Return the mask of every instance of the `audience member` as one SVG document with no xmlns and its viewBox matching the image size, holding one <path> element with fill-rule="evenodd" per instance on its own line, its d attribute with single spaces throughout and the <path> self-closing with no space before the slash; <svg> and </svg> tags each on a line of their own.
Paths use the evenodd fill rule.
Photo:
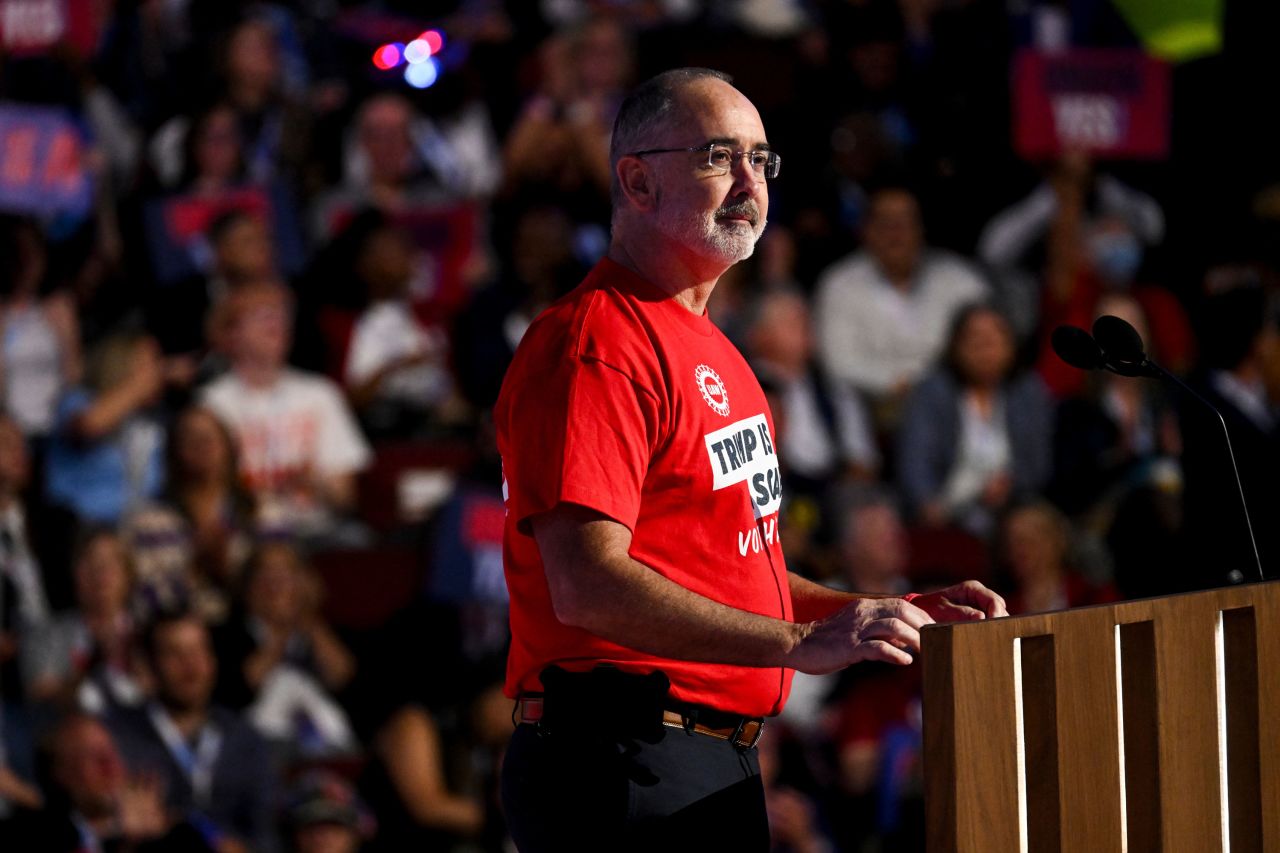
<svg viewBox="0 0 1280 853">
<path fill-rule="evenodd" d="M 197 617 L 187 614 L 167 614 L 159 617 L 145 630 L 143 648 L 155 682 L 155 698 L 144 707 L 118 710 L 107 719 L 130 772 L 157 778 L 166 809 L 199 827 L 215 848 L 235 841 L 266 853 L 277 850 L 274 815 L 275 777 L 264 743 L 248 724 L 231 711 L 209 704 L 218 670 L 207 628 Z"/>
<path fill-rule="evenodd" d="M 207 270 L 188 279 L 159 285 L 152 289 L 144 306 L 148 329 L 158 340 L 164 352 L 203 355 L 210 349 L 218 349 L 221 344 L 209 322 L 211 309 L 232 291 L 246 284 L 273 280 L 277 275 L 277 262 L 268 223 L 259 215 L 242 211 L 230 211 L 213 220 L 207 234 L 210 257 Z"/>
<path fill-rule="evenodd" d="M 515 214 L 509 253 L 505 254 L 498 280 L 474 294 L 455 321 L 453 333 L 454 362 L 460 390 L 473 406 L 487 410 L 493 405 L 517 344 L 535 317 L 556 299 L 568 292 L 582 278 L 583 269 L 575 258 L 573 224 L 565 211 L 557 206 L 537 202 Z"/>
<path fill-rule="evenodd" d="M 59 403 L 57 419 L 47 458 L 46 489 L 50 500 L 68 507 L 83 519 L 93 522 L 115 524 L 128 512 L 158 494 L 162 486 L 165 437 L 159 406 L 166 385 L 185 384 L 192 374 L 188 362 L 163 358 L 153 338 L 135 333 L 117 335 L 103 342 L 90 360 L 85 385 L 67 392 Z"/>
<path fill-rule="evenodd" d="M 237 586 L 256 532 L 269 526 L 270 510 L 260 509 L 257 501 L 239 481 L 237 445 L 228 428 L 210 409 L 191 405 L 176 417 L 167 447 L 165 489 L 162 499 L 144 506 L 127 516 L 122 526 L 122 536 L 134 560 L 141 603 L 148 613 L 189 605 L 211 622 L 221 622 L 228 613 L 230 591 Z"/>
<path fill-rule="evenodd" d="M 0 414 L 0 818 L 5 814 L 6 801 L 25 802 L 22 775 L 30 776 L 32 752 L 27 697 L 22 690 L 20 660 L 38 647 L 40 634 L 49 619 L 49 605 L 40 563 L 34 550 L 23 492 L 30 478 L 30 465 L 26 441 L 17 424 L 8 415 Z"/>
<path fill-rule="evenodd" d="M 945 361 L 911 394 L 898 438 L 898 483 L 911 512 L 926 526 L 957 525 L 981 536 L 993 531 L 995 516 L 1014 498 L 1038 494 L 1048 482 L 1052 461 L 1052 403 L 1038 375 L 1016 371 L 1014 335 L 1006 320 L 991 307 L 976 305 L 964 309 L 955 317 L 947 344 Z"/>
<path fill-rule="evenodd" d="M 345 359 L 344 380 L 351 402 L 370 436 L 374 439 L 420 435 L 439 423 L 453 397 L 453 383 L 449 368 L 449 340 L 441 327 L 426 324 L 414 311 L 409 294 L 413 258 L 410 235 L 386 222 L 367 233 L 357 253 L 356 272 L 367 293 L 368 306 L 356 317 Z"/>
<path fill-rule="evenodd" d="M 825 270 L 817 285 L 815 310 L 818 347 L 823 366 L 834 379 L 847 382 L 882 403 L 900 403 L 943 351 L 952 321 L 961 307 L 987 297 L 988 287 L 968 263 L 947 252 L 926 247 L 920 210 L 915 195 L 902 188 L 885 188 L 872 196 L 863 235 L 865 248 Z"/>
<path fill-rule="evenodd" d="M 1019 339 L 1027 339 L 1038 328 L 1041 306 L 1039 281 L 1051 251 L 1052 234 L 1070 220 L 1088 232 L 1094 224 L 1110 219 L 1117 227 L 1102 230 L 1090 248 L 1101 267 L 1109 270 L 1112 277 L 1133 279 L 1142 260 L 1143 248 L 1158 245 L 1165 235 L 1164 212 L 1152 197 L 1097 169 L 1083 151 L 1069 151 L 1052 163 L 1045 177 L 1029 195 L 997 214 L 985 227 L 978 241 L 977 256 L 993 271 L 1000 284 L 1000 303 L 1008 312 Z"/>
<path fill-rule="evenodd" d="M 377 827 L 372 815 L 353 789 L 342 777 L 330 772 L 317 770 L 307 773 L 293 786 L 285 812 L 288 853 L 357 853 L 362 849 L 362 842 L 374 835 Z"/>
<path fill-rule="evenodd" d="M 74 707 L 99 715 L 114 707 L 140 705 L 146 680 L 140 669 L 135 646 L 135 620 L 130 610 L 133 581 L 129 558 L 118 536 L 108 528 L 90 528 L 81 534 L 73 558 L 72 570 L 75 583 L 76 608 L 51 619 L 37 634 L 36 641 L 23 651 L 23 671 L 27 695 L 33 702 L 61 708 Z"/>
<path fill-rule="evenodd" d="M 1090 375 L 1083 394 L 1063 400 L 1058 408 L 1054 438 L 1054 476 L 1048 493 L 1059 507 L 1072 516 L 1110 514 L 1135 489 L 1157 482 L 1181 481 L 1179 462 L 1182 442 L 1175 413 L 1164 398 L 1161 385 L 1140 377 L 1124 377 L 1100 371 Z M 1126 294 L 1110 294 L 1100 300 L 1097 313 L 1119 317 L 1132 325 L 1146 342 L 1149 338 L 1145 316 L 1139 303 Z M 1161 362 L 1161 355 L 1150 343 L 1147 348 L 1154 359 Z"/>
<path fill-rule="evenodd" d="M 609 142 L 614 118 L 632 74 L 631 46 L 621 23 L 599 16 L 545 40 L 539 51 L 542 77 L 538 91 L 529 99 L 508 135 L 503 156 L 508 195 L 536 195 L 553 199 L 568 210 L 576 223 L 602 225 L 608 220 L 608 197 L 613 176 L 609 163 Z"/>
<path fill-rule="evenodd" d="M 438 724 L 423 707 L 410 704 L 399 707 L 379 727 L 371 739 L 371 760 L 360 787 L 374 808 L 379 828 L 378 836 L 368 845 L 370 852 L 445 847 L 464 839 L 477 837 L 484 826 L 485 810 L 478 798 L 454 792 L 447 780 L 445 750 Z"/>
<path fill-rule="evenodd" d="M 777 384 L 782 408 L 773 415 L 785 421 L 785 430 L 780 429 L 779 448 L 788 468 L 788 487 L 809 493 L 822 493 L 833 481 L 873 479 L 880 465 L 879 454 L 871 432 L 868 418 L 859 398 L 850 387 L 832 381 L 821 369 L 814 358 L 809 310 L 805 299 L 793 292 L 775 292 L 760 297 L 747 332 L 749 356 L 756 372 Z"/>
<path fill-rule="evenodd" d="M 1069 560 L 1072 534 L 1070 522 L 1048 502 L 1038 501 L 1011 509 L 1002 522 L 1002 535 L 1005 561 L 1013 581 L 1014 590 L 1009 597 L 1010 614 L 1020 614 L 1061 610 L 1072 607 L 1113 602 L 1119 597 L 1114 587 L 1109 584 L 1094 584 L 1072 569 Z"/>
<path fill-rule="evenodd" d="M 828 581 L 833 587 L 886 595 L 903 595 L 912 587 L 906 573 L 909 557 L 907 535 L 897 505 L 888 493 L 862 490 L 848 497 L 841 513 L 835 555 L 840 574 Z M 798 672 L 793 676 L 792 693 L 781 717 L 798 736 L 812 740 L 819 737 L 825 724 L 827 704 L 840 679 L 839 674 L 813 675 Z"/>
<path fill-rule="evenodd" d="M 1184 515 L 1193 558 L 1186 563 L 1182 586 L 1200 588 L 1221 584 L 1231 572 L 1240 577 L 1257 578 L 1258 569 L 1250 538 L 1255 538 L 1265 573 L 1270 577 L 1280 559 L 1280 528 L 1268 522 L 1280 512 L 1280 436 L 1275 412 L 1267 395 L 1265 366 L 1280 343 L 1280 329 L 1261 289 L 1243 286 L 1209 297 L 1201 313 L 1204 372 L 1193 378 L 1193 385 L 1225 418 L 1235 459 L 1239 467 L 1240 486 L 1226 454 L 1221 422 L 1197 400 L 1181 400 L 1180 420 L 1185 442 L 1183 462 L 1185 476 Z M 1252 535 L 1246 526 L 1238 492 L 1242 488 L 1253 520 Z"/>
<path fill-rule="evenodd" d="M 354 508 L 356 473 L 367 465 L 372 455 L 340 391 L 329 379 L 288 367 L 285 360 L 291 341 L 290 298 L 279 285 L 267 284 L 244 288 L 229 297 L 224 307 L 231 371 L 204 388 L 200 400 L 230 426 L 238 440 L 241 475 L 255 496 L 274 499 L 280 506 L 286 524 L 305 536 L 334 535 L 333 520 Z"/>
<path fill-rule="evenodd" d="M 3 395 L 3 413 L 10 416 L 27 437 L 42 439 L 53 430 L 57 403 L 64 389 L 79 383 L 82 369 L 79 324 L 72 295 L 61 289 L 48 291 L 49 275 L 48 249 L 42 228 L 31 220 L 10 220 L 0 225 L 0 332 L 0 391 Z"/>
<path fill-rule="evenodd" d="M 235 710 L 247 709 L 248 717 L 263 735 L 281 744 L 296 742 L 310 756 L 353 751 L 355 746 L 347 716 L 335 700 L 355 676 L 356 659 L 319 613 L 322 586 L 294 548 L 283 541 L 261 544 L 245 571 L 243 607 L 213 636 L 220 668 L 218 701 Z"/>
<path fill-rule="evenodd" d="M 45 805 L 21 812 L 6 823 L 0 823 L 0 835 L 16 850 L 38 850 L 50 853 L 84 853 L 91 850 L 107 853 L 228 853 L 233 848 L 211 844 L 200 826 L 186 819 L 172 817 L 166 810 L 159 778 L 127 768 L 109 730 L 95 718 L 79 711 L 67 715 L 48 734 L 42 748 L 41 769 L 45 791 Z"/>
<path fill-rule="evenodd" d="M 485 197 L 495 191 L 498 180 L 495 164 L 501 159 L 482 105 L 464 111 L 453 123 L 438 123 L 419 114 L 410 101 L 398 93 L 388 91 L 372 95 L 360 105 L 343 152 L 343 185 L 322 197 L 315 207 L 312 223 L 314 235 L 328 238 L 337 233 L 343 220 L 355 211 L 370 207 L 391 216 L 418 208 Z"/>
</svg>

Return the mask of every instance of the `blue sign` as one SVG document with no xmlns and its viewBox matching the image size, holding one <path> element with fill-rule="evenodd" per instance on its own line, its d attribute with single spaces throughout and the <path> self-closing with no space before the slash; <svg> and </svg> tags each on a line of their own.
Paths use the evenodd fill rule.
<svg viewBox="0 0 1280 853">
<path fill-rule="evenodd" d="M 0 103 L 0 211 L 45 217 L 64 215 L 79 218 L 87 215 L 92 207 L 93 186 L 91 176 L 85 164 L 85 141 L 81 131 L 68 112 L 59 108 Z"/>
</svg>

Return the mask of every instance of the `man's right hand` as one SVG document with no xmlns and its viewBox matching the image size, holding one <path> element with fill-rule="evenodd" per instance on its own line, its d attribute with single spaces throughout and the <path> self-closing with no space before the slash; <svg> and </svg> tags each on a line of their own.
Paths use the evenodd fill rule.
<svg viewBox="0 0 1280 853">
<path fill-rule="evenodd" d="M 802 672 L 820 674 L 836 671 L 856 662 L 875 661 L 904 665 L 911 664 L 920 648 L 920 628 L 935 621 L 924 610 L 902 599 L 885 598 L 881 599 L 860 599 L 849 604 L 827 618 L 801 626 L 803 634 L 799 643 L 789 654 L 785 665 Z"/>
</svg>

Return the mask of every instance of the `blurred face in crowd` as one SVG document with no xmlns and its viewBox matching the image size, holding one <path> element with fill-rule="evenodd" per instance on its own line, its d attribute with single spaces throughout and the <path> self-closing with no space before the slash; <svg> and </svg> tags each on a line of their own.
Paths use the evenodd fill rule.
<svg viewBox="0 0 1280 853">
<path fill-rule="evenodd" d="M 958 331 L 954 346 L 955 363 L 964 381 L 969 385 L 984 388 L 995 387 L 1001 383 L 1014 363 L 1015 345 L 1012 332 L 1007 323 L 997 312 L 986 309 L 979 309 L 970 313 Z"/>
<path fill-rule="evenodd" d="M 195 170 L 198 183 L 210 187 L 222 187 L 234 183 L 239 177 L 242 166 L 242 140 L 237 116 L 230 107 L 220 107 L 207 114 L 193 130 L 196 136 L 193 152 L 196 161 Z"/>
<path fill-rule="evenodd" d="M 74 809 L 88 819 L 94 820 L 110 816 L 116 812 L 118 796 L 125 782 L 125 767 L 118 750 L 108 730 L 100 723 L 88 716 L 78 718 L 64 727 L 55 741 L 52 774 L 59 787 L 66 793 Z"/>
<path fill-rule="evenodd" d="M 163 373 L 164 367 L 162 352 L 157 342 L 149 336 L 135 337 L 127 335 L 115 335 L 100 344 L 93 357 L 87 361 L 87 384 L 98 394 L 104 393 L 140 376 L 155 376 Z M 153 397 L 148 404 L 158 401 L 163 391 L 163 386 L 157 386 Z"/>
<path fill-rule="evenodd" d="M 760 310 L 760 315 L 751 333 L 751 347 L 755 355 L 779 367 L 792 371 L 804 370 L 812 351 L 812 339 L 808 308 L 802 296 L 788 293 L 779 293 L 766 296 Z"/>
<path fill-rule="evenodd" d="M 908 559 L 905 529 L 897 510 L 888 504 L 872 504 L 853 508 L 847 518 L 847 531 L 842 543 L 842 554 L 851 578 L 863 585 L 872 584 L 880 589 L 866 588 L 867 592 L 891 592 L 895 582 L 905 574 Z"/>
<path fill-rule="evenodd" d="M 152 662 L 156 679 L 158 699 L 169 709 L 176 712 L 198 711 L 207 707 L 214 686 L 216 665 L 207 628 L 195 616 L 169 622 L 160 626 L 155 634 Z"/>
<path fill-rule="evenodd" d="M 863 235 L 865 247 L 889 278 L 896 282 L 914 275 L 924 245 L 922 224 L 918 205 L 914 196 L 903 190 L 885 190 L 873 197 Z"/>
<path fill-rule="evenodd" d="M 0 495 L 13 495 L 21 492 L 28 482 L 30 473 L 30 461 L 25 439 L 17 425 L 8 417 L 0 417 Z"/>
<path fill-rule="evenodd" d="M 300 853 L 356 853 L 360 844 L 360 838 L 354 830 L 339 824 L 319 823 L 299 828 L 295 834 L 295 849 Z"/>
<path fill-rule="evenodd" d="M 271 624 L 286 626 L 294 624 L 305 608 L 309 594 L 308 576 L 293 549 L 283 544 L 265 546 L 259 555 L 247 589 L 247 605 L 251 614 Z"/>
<path fill-rule="evenodd" d="M 275 271 L 275 260 L 269 232 L 266 223 L 258 217 L 246 215 L 237 218 L 226 226 L 216 241 L 215 249 L 218 271 L 234 282 L 254 281 L 271 277 Z"/>
<path fill-rule="evenodd" d="M 236 307 L 231 336 L 233 358 L 260 365 L 282 366 L 285 362 L 291 343 L 292 327 L 289 302 L 282 288 L 275 285 L 259 287 L 250 292 L 239 295 L 240 302 Z"/>
<path fill-rule="evenodd" d="M 754 173 L 745 157 L 739 158 L 725 175 L 716 174 L 708 168 L 706 152 L 679 152 L 645 156 L 656 178 L 654 222 L 659 232 L 700 262 L 730 265 L 750 256 L 765 227 L 768 210 L 768 192 L 764 176 Z M 720 142 L 737 151 L 749 151 L 768 146 L 758 112 L 746 97 L 724 81 L 708 79 L 684 86 L 675 117 L 649 148 L 685 148 Z"/>
<path fill-rule="evenodd" d="M 618 91 L 625 85 L 630 74 L 631 58 L 631 49 L 625 33 L 616 21 L 601 18 L 587 23 L 573 41 L 571 49 L 578 84 L 586 94 L 606 94 Z"/>
<path fill-rule="evenodd" d="M 368 237 L 362 250 L 358 264 L 358 274 L 368 287 L 372 299 L 395 299 L 404 295 L 413 272 L 413 250 L 407 235 L 399 229 L 392 227 L 382 227 Z"/>
<path fill-rule="evenodd" d="M 851 48 L 849 52 L 850 64 L 863 87 L 871 92 L 883 92 L 892 88 L 898 79 L 900 48 L 899 42 L 888 40 L 875 40 L 861 43 Z"/>
<path fill-rule="evenodd" d="M 1131 284 L 1142 263 L 1144 251 L 1142 242 L 1127 221 L 1119 217 L 1107 217 L 1093 224 L 1086 235 L 1086 252 L 1091 267 L 1102 283 L 1115 288 L 1126 288 Z"/>
<path fill-rule="evenodd" d="M 536 208 L 521 216 L 516 229 L 512 256 L 517 278 L 525 285 L 546 284 L 566 265 L 573 261 L 572 224 L 560 208 Z"/>
<path fill-rule="evenodd" d="M 105 615 L 121 613 L 124 609 L 130 593 L 131 580 L 124 546 L 114 534 L 104 533 L 94 537 L 85 547 L 74 567 L 74 577 L 76 596 L 81 611 L 86 614 Z"/>
<path fill-rule="evenodd" d="M 366 102 L 358 119 L 358 139 L 368 160 L 371 178 L 376 183 L 397 184 L 407 179 L 413 163 L 413 147 L 411 135 L 412 113 L 410 106 L 404 99 L 394 95 L 378 95 Z"/>
<path fill-rule="evenodd" d="M 1061 573 L 1066 549 L 1065 531 L 1060 520 L 1051 512 L 1042 507 L 1030 506 L 1014 510 L 1005 521 L 1004 540 L 1009 567 L 1017 582 L 1022 585 L 1039 580 L 1056 577 Z"/>
<path fill-rule="evenodd" d="M 230 39 L 227 50 L 227 70 L 231 92 L 244 107 L 257 108 L 275 88 L 279 76 L 280 66 L 277 57 L 279 53 L 274 33 L 269 25 L 260 21 L 249 21 L 237 28 Z"/>
<path fill-rule="evenodd" d="M 1138 333 L 1149 349 L 1150 337 L 1145 313 L 1137 300 L 1126 294 L 1104 294 L 1099 300 L 1096 311 L 1095 318 L 1105 315 L 1115 316 L 1128 322 Z"/>
<path fill-rule="evenodd" d="M 175 443 L 176 458 L 183 479 L 200 482 L 221 479 L 231 473 L 232 448 L 228 444 L 228 435 L 212 412 L 205 408 L 195 407 L 185 411 L 175 425 L 171 441 Z"/>
</svg>

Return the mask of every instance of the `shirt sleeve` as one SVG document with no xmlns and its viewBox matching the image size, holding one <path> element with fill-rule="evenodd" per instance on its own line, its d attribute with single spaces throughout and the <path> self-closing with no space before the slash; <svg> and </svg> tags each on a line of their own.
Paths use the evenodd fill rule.
<svg viewBox="0 0 1280 853">
<path fill-rule="evenodd" d="M 660 431 L 660 406 L 654 393 L 615 367 L 591 358 L 574 358 L 543 382 L 530 382 L 515 392 L 506 418 L 503 462 L 509 508 L 522 532 L 528 533 L 527 520 L 564 502 L 583 505 L 633 529 L 639 514 L 641 491 Z"/>
<path fill-rule="evenodd" d="M 332 383 L 326 381 L 318 387 L 321 404 L 319 423 L 319 448 L 317 467 L 323 473 L 329 475 L 339 475 L 360 470 L 368 466 L 372 453 L 345 401 Z"/>
</svg>

